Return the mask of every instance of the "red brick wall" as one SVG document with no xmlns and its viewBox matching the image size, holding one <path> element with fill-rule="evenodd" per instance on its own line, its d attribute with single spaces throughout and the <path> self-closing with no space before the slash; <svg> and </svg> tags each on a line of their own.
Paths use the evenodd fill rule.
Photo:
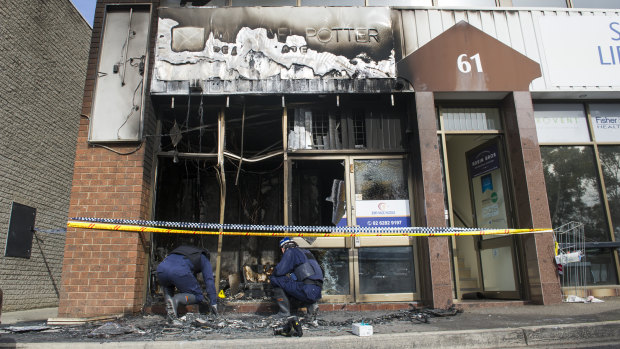
<svg viewBox="0 0 620 349">
<path fill-rule="evenodd" d="M 147 282 L 148 254 L 150 250 L 150 235 L 129 232 L 67 229 L 59 310 L 59 317 L 87 317 L 100 315 L 138 312 L 142 308 Z M 98 52 L 106 3 L 148 3 L 149 1 L 111 0 L 99 0 L 96 9 L 83 101 L 82 115 L 79 129 L 69 213 L 69 217 L 150 219 L 151 208 L 153 144 L 148 142 L 131 154 L 121 155 L 107 149 L 88 145 L 88 127 L 95 81 Z M 153 41 L 157 20 L 156 10 L 158 1 L 154 1 L 151 35 L 151 67 L 153 56 Z M 115 151 L 127 154 L 139 147 L 137 143 L 124 146 L 110 145 Z M 145 119 L 145 132 L 148 132 L 154 118 L 147 100 Z"/>
</svg>

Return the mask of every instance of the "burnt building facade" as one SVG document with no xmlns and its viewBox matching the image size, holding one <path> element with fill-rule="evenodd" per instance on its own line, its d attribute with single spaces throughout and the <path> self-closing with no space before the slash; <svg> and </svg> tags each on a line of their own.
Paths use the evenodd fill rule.
<svg viewBox="0 0 620 349">
<path fill-rule="evenodd" d="M 434 2 L 325 4 L 288 1 L 247 4 L 235 1 L 167 1 L 138 3 L 98 1 L 83 111 L 78 141 L 70 217 L 133 219 L 173 222 L 247 224 L 265 229 L 284 224 L 292 232 L 313 232 L 308 226 L 504 228 L 552 228 L 576 217 L 572 210 L 587 208 L 594 218 L 584 220 L 586 237 L 607 245 L 589 245 L 591 285 L 615 295 L 618 277 L 613 219 L 617 200 L 609 190 L 615 188 L 600 154 L 617 159 L 612 128 L 597 128 L 598 122 L 618 120 L 618 83 L 604 79 L 615 64 L 614 37 L 618 14 L 615 10 L 543 9 L 498 6 L 456 8 Z M 493 237 L 427 237 L 387 236 L 295 238 L 300 245 L 315 252 L 327 276 L 322 294 L 324 303 L 419 302 L 441 308 L 474 296 L 549 304 L 562 301 L 554 257 L 554 238 L 551 232 Z M 65 253 L 60 316 L 84 316 L 138 311 L 158 295 L 154 268 L 171 249 L 184 242 L 209 248 L 217 282 L 242 278 L 244 266 L 259 272 L 275 264 L 279 257 L 277 238 L 257 236 L 188 235 L 69 229 Z M 571 74 L 571 65 L 554 61 L 566 54 L 564 45 L 556 45 L 560 29 L 586 26 L 593 17 L 608 24 L 599 31 L 610 37 L 598 43 L 601 72 L 587 76 Z M 571 175 L 570 165 L 558 173 L 565 156 L 588 156 L 593 172 Z M 586 137 L 574 144 L 571 131 Z M 587 70 L 589 56 L 577 63 Z M 580 40 L 585 46 L 591 33 L 586 32 Z"/>
</svg>

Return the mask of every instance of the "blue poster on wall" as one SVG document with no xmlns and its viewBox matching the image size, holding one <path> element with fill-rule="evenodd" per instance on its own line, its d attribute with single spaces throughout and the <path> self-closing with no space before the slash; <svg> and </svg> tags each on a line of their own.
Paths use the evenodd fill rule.
<svg viewBox="0 0 620 349">
<path fill-rule="evenodd" d="M 482 191 L 483 193 L 488 190 L 493 191 L 493 187 L 492 176 L 489 172 L 489 174 L 483 175 L 481 178 L 481 185 Z"/>
<path fill-rule="evenodd" d="M 472 178 L 484 175 L 494 170 L 499 169 L 499 159 L 498 148 L 497 143 L 493 143 L 486 147 L 482 148 L 475 152 L 470 153 L 468 156 L 468 162 L 470 170 L 470 174 Z"/>
</svg>

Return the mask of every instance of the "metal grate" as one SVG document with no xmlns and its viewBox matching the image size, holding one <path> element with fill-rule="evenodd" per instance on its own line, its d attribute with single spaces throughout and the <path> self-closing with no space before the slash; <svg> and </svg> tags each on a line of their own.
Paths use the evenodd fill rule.
<svg viewBox="0 0 620 349">
<path fill-rule="evenodd" d="M 444 120 L 444 128 L 448 131 L 475 130 L 501 130 L 500 113 L 498 109 L 494 108 L 445 108 L 441 110 Z"/>
<path fill-rule="evenodd" d="M 324 111 L 313 111 L 312 126 L 312 136 L 313 140 L 312 149 L 329 149 L 329 122 L 328 113 Z"/>
<path fill-rule="evenodd" d="M 288 137 L 289 149 L 342 149 L 342 136 L 341 117 L 339 112 L 324 110 L 298 108 L 288 115 L 293 115 L 289 123 L 289 135 Z"/>
<path fill-rule="evenodd" d="M 579 298 L 585 299 L 587 296 L 586 286 L 590 271 L 590 263 L 586 260 L 585 251 L 584 225 L 581 223 L 571 222 L 554 229 L 555 245 L 556 256 L 555 258 L 561 282 L 563 300 L 567 302 L 584 301 Z"/>
<path fill-rule="evenodd" d="M 361 149 L 366 148 L 366 131 L 365 118 L 365 114 L 363 110 L 354 110 L 352 115 L 353 119 L 353 133 L 354 145 L 355 149 Z"/>
<path fill-rule="evenodd" d="M 358 108 L 345 110 L 322 108 L 302 108 L 289 109 L 288 142 L 288 150 L 328 150 L 353 149 L 362 151 L 367 150 L 404 150 L 403 140 L 405 120 L 404 114 L 396 111 L 383 111 Z"/>
</svg>

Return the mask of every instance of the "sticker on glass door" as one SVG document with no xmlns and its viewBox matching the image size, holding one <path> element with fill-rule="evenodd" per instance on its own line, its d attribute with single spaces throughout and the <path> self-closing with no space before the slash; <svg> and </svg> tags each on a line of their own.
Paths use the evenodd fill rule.
<svg viewBox="0 0 620 349">
<path fill-rule="evenodd" d="M 383 227 L 408 227 L 411 223 L 408 200 L 356 200 L 357 219 L 356 221 L 358 226 Z"/>
</svg>

